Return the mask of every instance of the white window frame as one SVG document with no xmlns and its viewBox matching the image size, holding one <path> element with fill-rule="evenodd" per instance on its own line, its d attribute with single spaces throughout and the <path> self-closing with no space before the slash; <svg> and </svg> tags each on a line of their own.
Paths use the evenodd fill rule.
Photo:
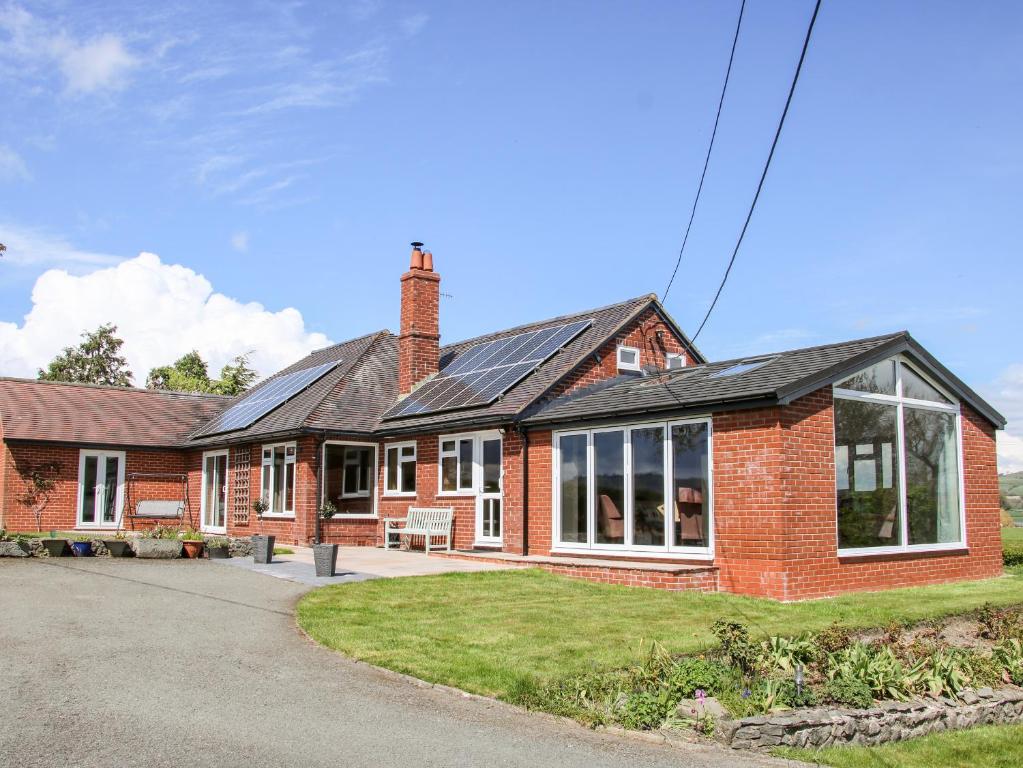
<svg viewBox="0 0 1023 768">
<path fill-rule="evenodd" d="M 672 352 L 667 352 L 665 355 L 665 362 L 666 370 L 677 370 L 686 367 L 687 363 L 686 353 L 682 352 L 680 353 Z M 680 364 L 673 368 L 671 364 L 673 360 L 679 360 Z"/>
<path fill-rule="evenodd" d="M 371 482 L 376 485 L 379 466 L 379 445 L 375 443 L 344 440 L 327 440 L 323 443 L 320 466 L 325 476 L 327 464 L 327 446 L 334 445 L 349 447 L 368 448 L 372 449 L 370 473 Z M 343 465 L 341 485 L 342 490 L 341 499 L 372 499 L 372 511 L 367 513 L 347 513 L 339 506 L 336 518 L 348 520 L 357 519 L 377 519 L 379 514 L 378 501 L 379 494 L 368 492 L 358 496 L 344 494 L 344 452 L 342 458 Z M 321 507 L 327 500 L 327 491 L 325 478 L 321 485 L 320 501 Z"/>
<path fill-rule="evenodd" d="M 623 345 L 618 345 L 616 351 L 617 371 L 627 371 L 642 372 L 641 357 L 641 351 L 639 348 Z M 623 361 L 622 356 L 622 352 L 629 352 L 633 353 L 635 357 L 635 361 L 631 363 Z"/>
<path fill-rule="evenodd" d="M 958 551 L 968 548 L 966 517 L 961 405 L 956 397 L 917 364 L 904 355 L 897 355 L 877 362 L 895 361 L 896 370 L 896 395 L 870 393 L 840 388 L 837 384 L 833 387 L 833 398 L 871 402 L 897 407 L 896 424 L 897 443 L 895 449 L 898 461 L 900 540 L 900 545 L 877 547 L 837 548 L 838 557 L 862 557 L 890 555 L 895 554 Z M 906 478 L 904 425 L 904 406 L 955 414 L 956 426 L 956 440 L 959 498 L 960 540 L 956 542 L 919 544 L 913 545 L 908 543 L 908 512 Z M 903 397 L 902 372 L 903 365 L 908 367 L 951 402 L 945 403 Z M 834 484 L 835 514 L 835 541 L 837 546 L 839 540 L 838 519 L 838 480 L 836 467 Z M 833 418 L 833 451 L 837 441 L 837 420 Z M 844 380 L 857 374 L 852 372 Z"/>
<path fill-rule="evenodd" d="M 77 485 L 77 494 L 75 524 L 77 529 L 89 530 L 98 529 L 119 529 L 123 511 L 125 476 L 126 452 L 113 450 L 91 449 L 80 449 Z M 84 499 L 84 479 L 86 458 L 91 457 L 102 458 L 104 467 L 107 457 L 114 457 L 118 459 L 118 465 L 117 488 L 115 492 L 115 520 L 111 522 L 103 522 L 99 520 L 89 523 L 82 522 L 82 506 Z M 97 462 L 97 476 L 96 489 L 100 487 L 100 479 L 99 462 Z"/>
<path fill-rule="evenodd" d="M 200 531 L 222 535 L 227 533 L 227 522 L 229 514 L 230 499 L 225 492 L 224 526 L 209 526 L 205 525 L 207 502 L 207 459 L 218 456 L 225 456 L 224 486 L 227 486 L 230 475 L 230 462 L 229 449 L 205 451 L 202 454 L 201 487 L 200 510 Z"/>
<path fill-rule="evenodd" d="M 387 497 L 416 498 L 418 490 L 407 491 L 401 489 L 402 479 L 401 464 L 411 461 L 416 464 L 416 488 L 418 489 L 418 450 L 416 441 L 385 443 L 384 448 L 384 470 L 382 488 L 382 495 Z M 398 463 L 396 477 L 399 488 L 391 491 L 387 486 L 390 463 L 390 458 L 389 454 L 391 449 L 397 449 Z M 411 457 L 402 457 L 402 448 L 412 447 L 413 452 Z"/>
<path fill-rule="evenodd" d="M 297 442 L 292 441 L 261 445 L 261 467 L 259 492 L 262 497 L 264 487 L 266 487 L 264 480 L 266 471 L 271 472 L 269 486 L 272 490 L 275 481 L 273 459 L 273 450 L 280 447 L 285 448 L 285 470 L 284 483 L 282 487 L 282 499 L 286 500 L 288 495 L 286 464 L 291 464 L 295 466 L 292 474 L 295 487 L 292 494 L 293 501 L 297 502 Z M 284 509 L 280 512 L 274 512 L 272 508 L 263 513 L 263 518 L 288 519 L 295 519 L 295 510 Z M 268 449 L 271 453 L 268 461 L 266 455 Z M 272 491 L 267 501 L 272 503 Z M 289 455 L 288 448 L 294 449 Z"/>
<path fill-rule="evenodd" d="M 459 433 L 439 436 L 438 441 L 437 482 L 437 497 L 471 497 L 476 495 L 478 483 L 476 470 L 480 449 L 479 433 Z M 465 487 L 461 486 L 462 470 L 462 462 L 460 454 L 461 441 L 470 441 L 472 445 L 472 453 L 471 462 L 473 466 L 471 484 Z M 456 464 L 456 490 L 443 490 L 443 458 L 455 458 Z M 443 444 L 450 441 L 455 441 L 454 451 L 444 452 Z"/>
<path fill-rule="evenodd" d="M 369 498 L 371 491 L 369 486 L 363 488 L 359 487 L 361 480 L 357 473 L 356 478 L 356 490 L 352 492 L 346 492 L 348 471 L 350 467 L 358 468 L 360 464 L 357 460 L 353 463 L 349 461 L 349 448 L 357 449 L 370 448 L 375 448 L 374 444 L 363 443 L 359 444 L 348 442 L 337 442 L 345 448 L 342 454 L 342 486 L 341 499 L 356 499 Z M 371 478 L 376 469 L 376 459 L 374 450 L 367 475 L 367 482 L 372 483 Z M 358 456 L 357 451 L 351 452 Z"/>
<path fill-rule="evenodd" d="M 594 554 L 619 555 L 631 553 L 639 554 L 646 558 L 660 559 L 713 560 L 715 551 L 714 466 L 714 445 L 713 422 L 710 414 L 689 418 L 647 422 L 610 423 L 584 429 L 567 429 L 554 432 L 552 438 L 552 552 L 567 554 Z M 707 424 L 708 472 L 708 542 L 706 547 L 672 546 L 674 521 L 668 505 L 671 495 L 673 466 L 671 448 L 671 430 L 675 425 Z M 632 543 L 634 532 L 634 506 L 632 482 L 632 447 L 631 434 L 634 429 L 662 427 L 664 431 L 664 452 L 665 545 L 636 545 Z M 599 544 L 595 541 L 597 520 L 595 498 L 594 457 L 594 433 L 624 431 L 625 435 L 624 465 L 625 525 L 625 539 L 623 544 Z M 587 439 L 587 542 L 561 542 L 561 509 L 560 478 L 561 458 L 560 437 L 585 435 Z"/>
</svg>

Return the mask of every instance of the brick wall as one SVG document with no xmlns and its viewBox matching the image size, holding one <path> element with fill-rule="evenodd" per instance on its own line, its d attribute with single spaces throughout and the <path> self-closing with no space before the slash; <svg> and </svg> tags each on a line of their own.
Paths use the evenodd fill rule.
<svg viewBox="0 0 1023 768">
<path fill-rule="evenodd" d="M 963 445 L 968 549 L 953 552 L 844 557 L 838 556 L 835 489 L 833 401 L 829 387 L 804 397 L 787 407 L 734 412 L 714 416 L 716 564 L 720 566 L 722 590 L 792 600 L 830 596 L 851 591 L 864 591 L 997 576 L 1002 571 L 994 429 L 967 406 L 963 407 Z"/>
<path fill-rule="evenodd" d="M 77 519 L 78 479 L 80 452 L 79 448 L 41 443 L 4 443 L 2 510 L 0 517 L 9 531 L 33 531 L 37 529 L 36 520 L 30 509 L 18 500 L 28 487 L 18 471 L 50 462 L 56 462 L 59 468 L 55 476 L 56 486 L 43 513 L 42 530 L 74 529 Z M 125 476 L 132 472 L 153 473 L 179 473 L 184 471 L 184 456 L 181 452 L 162 450 L 126 450 Z M 162 498 L 179 499 L 183 489 L 177 480 L 144 478 L 134 481 L 131 488 L 133 500 Z M 189 494 L 193 512 L 198 523 L 198 497 L 194 492 Z M 154 523 L 139 520 L 135 527 L 148 527 Z M 132 500 L 125 498 L 126 505 Z M 114 452 L 120 448 L 109 448 Z"/>
<path fill-rule="evenodd" d="M 649 309 L 623 328 L 621 332 L 599 349 L 597 353 L 598 360 L 591 357 L 557 385 L 547 398 L 553 398 L 619 375 L 617 367 L 617 346 L 626 346 L 640 349 L 640 366 L 665 367 L 666 353 L 686 353 L 686 364 L 692 364 L 692 357 L 681 341 L 655 310 Z M 657 332 L 661 332 L 661 339 L 657 338 Z"/>
<path fill-rule="evenodd" d="M 401 277 L 400 331 L 398 341 L 398 381 L 399 393 L 408 393 L 414 385 L 439 370 L 439 316 L 440 276 L 434 272 L 413 268 Z"/>
</svg>

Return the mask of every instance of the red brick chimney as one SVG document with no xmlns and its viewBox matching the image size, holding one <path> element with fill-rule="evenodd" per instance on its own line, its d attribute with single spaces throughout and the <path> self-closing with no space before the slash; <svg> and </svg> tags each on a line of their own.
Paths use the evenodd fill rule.
<svg viewBox="0 0 1023 768">
<path fill-rule="evenodd" d="M 434 272 L 432 254 L 421 250 L 422 244 L 414 241 L 409 271 L 401 276 L 401 315 L 400 319 L 398 373 L 399 394 L 408 394 L 414 386 L 439 370 L 439 300 L 440 276 Z"/>
</svg>

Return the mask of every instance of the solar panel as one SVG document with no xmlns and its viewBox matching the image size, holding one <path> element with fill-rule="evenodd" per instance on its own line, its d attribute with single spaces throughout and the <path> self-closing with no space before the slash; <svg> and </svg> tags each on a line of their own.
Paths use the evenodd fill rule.
<svg viewBox="0 0 1023 768">
<path fill-rule="evenodd" d="M 488 405 L 509 390 L 593 323 L 588 319 L 567 324 L 548 327 L 475 345 L 460 353 L 434 378 L 417 389 L 385 414 L 384 419 L 390 419 L 456 409 Z"/>
<path fill-rule="evenodd" d="M 336 366 L 339 361 L 334 361 L 279 376 L 271 380 L 261 387 L 229 408 L 203 430 L 201 434 L 214 434 L 233 431 L 245 428 L 307 388 Z"/>
</svg>

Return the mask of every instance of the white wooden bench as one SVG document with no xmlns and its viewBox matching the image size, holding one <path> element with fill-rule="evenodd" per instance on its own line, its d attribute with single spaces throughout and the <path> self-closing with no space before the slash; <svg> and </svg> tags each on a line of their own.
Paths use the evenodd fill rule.
<svg viewBox="0 0 1023 768">
<path fill-rule="evenodd" d="M 427 556 L 433 547 L 430 539 L 437 538 L 442 538 L 446 541 L 444 545 L 438 544 L 436 548 L 446 547 L 446 551 L 451 551 L 451 531 L 453 519 L 453 508 L 427 508 L 409 507 L 406 518 L 385 518 L 385 549 L 390 549 L 390 535 L 397 534 L 400 547 L 401 535 L 412 535 L 424 536 L 424 548 Z"/>
</svg>

